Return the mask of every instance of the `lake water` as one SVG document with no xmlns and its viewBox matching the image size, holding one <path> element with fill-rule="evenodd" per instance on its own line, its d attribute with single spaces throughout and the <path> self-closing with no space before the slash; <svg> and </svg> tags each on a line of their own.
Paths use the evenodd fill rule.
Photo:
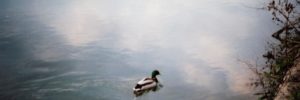
<svg viewBox="0 0 300 100">
<path fill-rule="evenodd" d="M 246 85 L 252 75 L 246 66 L 236 60 L 240 59 L 254 61 L 264 53 L 264 48 L 270 34 L 277 27 L 270 21 L 271 17 L 267 12 L 255 10 L 251 6 L 258 7 L 264 3 L 253 0 L 187 0 L 183 1 L 179 0 L 71 0 L 1 0 L 0 6 L 0 100 L 7 100 L 242 100 L 252 100 L 257 98 L 251 94 L 253 90 Z M 139 80 L 150 75 L 153 69 L 159 69 L 162 75 L 157 77 L 164 86 L 158 92 L 151 92 L 139 97 L 133 96 L 132 89 Z"/>
</svg>

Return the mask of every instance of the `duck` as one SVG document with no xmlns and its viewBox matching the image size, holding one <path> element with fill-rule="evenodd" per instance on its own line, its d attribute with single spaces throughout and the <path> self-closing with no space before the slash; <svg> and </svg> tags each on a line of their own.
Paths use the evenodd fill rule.
<svg viewBox="0 0 300 100">
<path fill-rule="evenodd" d="M 161 74 L 160 73 L 158 70 L 153 70 L 155 71 L 152 71 L 151 77 L 146 77 L 137 82 L 137 83 L 133 89 L 134 94 L 137 96 L 141 95 L 142 93 L 143 95 L 143 92 L 151 90 L 155 91 L 158 85 L 159 87 L 160 85 L 158 79 L 157 80 L 156 76 Z"/>
</svg>

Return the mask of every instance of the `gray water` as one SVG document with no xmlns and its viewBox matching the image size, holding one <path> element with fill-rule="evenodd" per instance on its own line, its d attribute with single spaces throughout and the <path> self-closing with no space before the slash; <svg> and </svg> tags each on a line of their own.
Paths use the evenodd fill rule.
<svg viewBox="0 0 300 100">
<path fill-rule="evenodd" d="M 246 85 L 253 74 L 242 64 L 236 59 L 256 60 L 264 51 L 265 44 L 270 34 L 275 28 L 268 14 L 262 11 L 258 11 L 246 6 L 261 6 L 259 1 L 227 0 L 222 1 L 214 0 L 89 0 L 1 0 L 0 6 L 0 100 L 7 100 L 242 100 L 252 100 L 257 98 L 252 95 L 253 90 Z M 131 91 L 133 87 L 141 78 L 149 76 L 154 69 L 159 69 L 162 75 L 158 77 L 164 87 L 155 92 L 151 92 L 136 98 Z"/>
</svg>

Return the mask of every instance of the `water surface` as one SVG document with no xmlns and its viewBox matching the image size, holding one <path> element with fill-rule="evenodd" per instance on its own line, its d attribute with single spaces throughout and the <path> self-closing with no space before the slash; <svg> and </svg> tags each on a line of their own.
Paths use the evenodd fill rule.
<svg viewBox="0 0 300 100">
<path fill-rule="evenodd" d="M 27 0 L 2 0 L 0 4 L 0 86 L 0 99 L 13 100 L 128 100 L 136 99 L 149 100 L 243 100 L 247 99 L 252 100 L 256 98 L 252 95 L 251 90 L 246 85 L 252 75 L 245 66 L 239 63 L 236 59 L 254 59 L 260 56 L 264 51 L 264 47 L 269 35 L 275 27 L 266 12 L 256 10 L 244 5 L 255 6 L 261 6 L 261 2 L 250 0 L 229 0 L 223 1 L 213 0 L 128 0 Z M 149 75 L 153 69 L 159 69 L 162 75 L 158 77 L 165 86 L 160 90 L 135 98 L 132 92 L 132 88 L 138 80 Z"/>
</svg>

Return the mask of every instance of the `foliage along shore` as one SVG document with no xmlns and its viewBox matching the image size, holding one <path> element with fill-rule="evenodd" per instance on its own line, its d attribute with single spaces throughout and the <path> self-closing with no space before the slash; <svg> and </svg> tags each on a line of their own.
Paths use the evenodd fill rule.
<svg viewBox="0 0 300 100">
<path fill-rule="evenodd" d="M 258 77 L 250 84 L 260 90 L 254 95 L 259 95 L 259 99 L 264 100 L 300 100 L 300 40 L 300 0 L 270 0 L 265 8 L 273 15 L 272 19 L 275 23 L 281 27 L 280 29 L 272 34 L 272 37 L 277 41 L 270 43 L 269 41 L 268 46 L 269 46 L 267 52 L 263 56 L 266 60 L 264 66 L 260 67 L 255 66 L 250 68 Z"/>
</svg>

